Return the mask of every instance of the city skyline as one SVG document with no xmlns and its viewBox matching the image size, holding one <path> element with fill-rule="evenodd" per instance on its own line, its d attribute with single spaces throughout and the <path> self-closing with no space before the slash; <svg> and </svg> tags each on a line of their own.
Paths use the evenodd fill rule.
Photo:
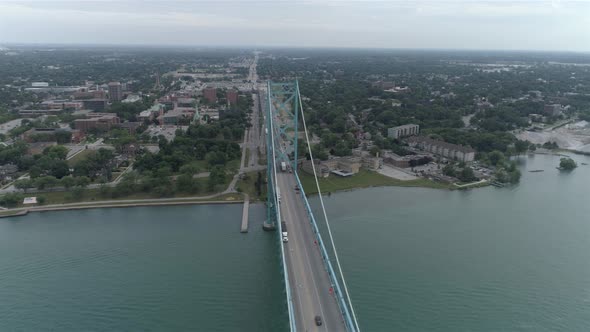
<svg viewBox="0 0 590 332">
<path fill-rule="evenodd" d="M 27 43 L 155 45 L 289 47 L 411 48 L 433 49 L 532 50 L 589 52 L 590 45 L 579 41 L 590 40 L 590 3 L 567 1 L 414 1 L 379 2 L 375 1 L 347 1 L 335 2 L 316 0 L 303 2 L 237 1 L 169 1 L 138 2 L 88 1 L 83 2 L 63 1 L 9 1 L 0 3 L 0 43 Z"/>
</svg>

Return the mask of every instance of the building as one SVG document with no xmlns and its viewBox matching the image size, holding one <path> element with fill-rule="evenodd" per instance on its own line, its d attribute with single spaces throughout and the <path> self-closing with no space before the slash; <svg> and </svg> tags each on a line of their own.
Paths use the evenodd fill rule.
<svg viewBox="0 0 590 332">
<path fill-rule="evenodd" d="M 74 93 L 73 95 L 74 99 L 105 99 L 106 95 L 104 90 L 94 90 L 90 91 L 79 91 Z"/>
<path fill-rule="evenodd" d="M 150 121 L 154 119 L 159 117 L 164 114 L 164 105 L 159 103 L 157 103 L 147 110 L 140 112 L 138 119 L 140 121 Z"/>
<path fill-rule="evenodd" d="M 46 100 L 48 101 L 43 101 L 41 104 L 41 108 L 46 109 L 60 110 L 67 109 L 79 110 L 83 107 L 83 103 L 79 101 L 59 100 Z"/>
<path fill-rule="evenodd" d="M 238 91 L 232 89 L 227 91 L 226 96 L 227 100 L 229 105 L 233 105 L 231 106 L 237 105 L 238 101 Z"/>
<path fill-rule="evenodd" d="M 144 110 L 146 111 L 141 111 L 139 115 L 138 116 L 138 120 L 142 121 L 143 122 L 147 120 L 147 121 L 151 121 L 153 119 L 153 115 L 151 111 L 149 110 Z"/>
<path fill-rule="evenodd" d="M 10 164 L 1 165 L 0 168 L 0 179 L 11 179 L 13 175 L 14 175 L 18 172 L 18 168 L 17 165 L 9 163 Z"/>
<path fill-rule="evenodd" d="M 27 142 L 42 141 L 55 141 L 55 132 L 61 129 L 57 128 L 31 128 L 23 133 L 21 136 L 22 139 Z"/>
<path fill-rule="evenodd" d="M 101 111 L 105 109 L 107 105 L 107 100 L 105 99 L 87 99 L 82 101 L 84 109 L 88 109 L 96 111 Z"/>
<path fill-rule="evenodd" d="M 417 166 L 432 161 L 432 158 L 427 156 L 418 154 L 412 155 L 401 156 L 391 152 L 387 152 L 383 154 L 383 162 L 389 165 L 401 168 L 408 168 Z"/>
<path fill-rule="evenodd" d="M 129 94 L 123 101 L 122 99 L 122 103 L 132 103 L 137 102 L 142 100 L 141 96 L 134 94 Z"/>
<path fill-rule="evenodd" d="M 176 104 L 177 107 L 188 108 L 194 107 L 196 103 L 195 99 L 193 98 L 178 98 Z"/>
<path fill-rule="evenodd" d="M 74 120 L 74 125 L 76 129 L 81 131 L 86 132 L 92 129 L 95 129 L 107 131 L 114 127 L 119 125 L 121 119 L 112 113 L 89 113 L 95 115 L 87 119 L 78 119 Z"/>
<path fill-rule="evenodd" d="M 34 117 L 44 115 L 54 115 L 58 114 L 63 110 L 59 109 L 35 109 L 33 110 L 20 110 L 19 109 L 18 114 L 23 117 Z"/>
<path fill-rule="evenodd" d="M 382 89 L 386 90 L 391 89 L 395 87 L 395 83 L 390 81 L 376 81 L 378 82 L 373 82 L 372 85 L 373 87 Z"/>
<path fill-rule="evenodd" d="M 123 98 L 123 91 L 122 86 L 120 82 L 110 82 L 108 85 L 109 101 L 112 102 L 117 102 L 122 100 Z"/>
<path fill-rule="evenodd" d="M 158 119 L 161 125 L 177 125 L 183 119 L 192 119 L 197 111 L 193 108 L 182 108 L 178 107 L 159 116 Z"/>
<path fill-rule="evenodd" d="M 319 160 L 315 159 L 314 162 L 315 170 L 317 174 L 318 177 L 328 177 L 330 173 L 330 169 L 324 164 Z M 312 166 L 311 160 L 305 160 L 300 162 L 300 169 L 309 174 L 314 174 L 314 172 Z"/>
<path fill-rule="evenodd" d="M 75 130 L 71 130 L 72 135 L 71 140 L 72 143 L 76 143 L 77 144 L 81 142 L 85 137 L 85 133 L 79 130 L 73 129 Z"/>
<path fill-rule="evenodd" d="M 327 177 L 331 173 L 333 173 L 342 176 L 349 176 L 355 174 L 359 172 L 362 165 L 360 157 L 335 157 L 324 161 L 314 160 L 316 171 L 320 177 Z M 313 174 L 313 170 L 311 165 L 311 161 L 306 160 L 300 163 L 301 169 L 309 174 Z"/>
<path fill-rule="evenodd" d="M 208 87 L 204 89 L 203 89 L 202 93 L 205 99 L 210 103 L 216 103 L 217 101 L 217 89 L 213 87 Z"/>
<path fill-rule="evenodd" d="M 421 136 L 419 137 L 412 137 L 408 138 L 408 144 L 412 147 L 418 148 L 425 151 L 453 160 L 468 162 L 473 161 L 475 156 L 475 150 L 469 147 L 449 143 L 432 139 L 428 137 Z"/>
<path fill-rule="evenodd" d="M 563 109 L 562 105 L 558 104 L 554 104 L 550 105 L 545 105 L 544 108 L 544 114 L 548 116 L 558 116 L 562 114 Z"/>
<path fill-rule="evenodd" d="M 141 122 L 136 122 L 128 121 L 126 122 L 120 123 L 120 127 L 123 129 L 126 129 L 129 133 L 133 134 L 136 132 L 137 128 L 139 128 L 141 124 Z"/>
<path fill-rule="evenodd" d="M 404 137 L 418 135 L 419 133 L 419 125 L 413 124 L 407 124 L 401 126 L 393 127 L 388 129 L 388 137 L 391 138 L 398 139 Z"/>
<path fill-rule="evenodd" d="M 546 122 L 546 117 L 540 114 L 529 114 L 529 120 L 532 122 Z"/>
</svg>

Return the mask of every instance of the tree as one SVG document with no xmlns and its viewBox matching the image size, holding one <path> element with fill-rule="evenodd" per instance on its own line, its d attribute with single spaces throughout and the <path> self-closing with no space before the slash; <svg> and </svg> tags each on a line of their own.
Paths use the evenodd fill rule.
<svg viewBox="0 0 590 332">
<path fill-rule="evenodd" d="M 572 170 L 576 168 L 577 166 L 577 164 L 572 158 L 566 157 L 560 159 L 560 164 L 559 168 L 563 170 Z"/>
<path fill-rule="evenodd" d="M 520 155 L 520 154 L 524 153 L 528 150 L 530 143 L 529 141 L 517 140 L 515 143 L 515 147 L 516 153 Z"/>
<path fill-rule="evenodd" d="M 225 183 L 226 177 L 225 170 L 220 166 L 214 166 L 211 170 L 208 181 L 208 190 L 210 191 L 214 191 L 214 190 L 217 185 Z"/>
<path fill-rule="evenodd" d="M 75 177 L 76 181 L 75 183 L 77 187 L 83 188 L 87 187 L 90 183 L 91 182 L 89 178 L 85 176 L 81 176 L 79 177 Z"/>
<path fill-rule="evenodd" d="M 195 163 L 191 163 L 181 166 L 180 169 L 179 169 L 182 174 L 188 174 L 192 176 L 193 175 L 199 173 L 200 170 L 197 164 Z"/>
<path fill-rule="evenodd" d="M 42 176 L 44 177 L 39 177 L 34 180 L 34 183 L 37 189 L 41 190 L 54 187 L 58 184 L 59 181 L 54 177 L 52 176 Z"/>
<path fill-rule="evenodd" d="M 57 142 L 57 143 L 62 144 L 66 144 L 71 142 L 72 135 L 71 131 L 61 130 L 57 130 L 54 135 Z"/>
<path fill-rule="evenodd" d="M 69 174 L 70 172 L 68 163 L 64 160 L 55 160 L 52 164 L 50 168 L 50 174 L 54 176 L 59 179 L 60 179 Z"/>
<path fill-rule="evenodd" d="M 456 171 L 453 165 L 452 164 L 448 164 L 444 166 L 442 170 L 443 174 L 447 176 L 454 177 L 456 176 Z"/>
<path fill-rule="evenodd" d="M 334 148 L 334 155 L 339 156 L 347 156 L 352 154 L 352 150 L 348 147 L 346 143 L 342 141 L 339 141 Z"/>
<path fill-rule="evenodd" d="M 8 193 L 0 198 L 0 205 L 1 205 L 9 207 L 13 207 L 20 203 L 23 199 L 25 197 L 21 194 L 15 193 Z"/>
<path fill-rule="evenodd" d="M 176 179 L 176 187 L 177 191 L 186 193 L 190 193 L 192 191 L 193 183 L 193 179 L 192 174 L 181 174 L 183 175 L 179 175 Z"/>
<path fill-rule="evenodd" d="M 21 179 L 23 180 L 19 180 L 15 181 L 14 186 L 18 189 L 23 189 L 26 194 L 27 189 L 35 187 L 34 186 L 34 184 L 32 180 L 30 179 Z"/>
<path fill-rule="evenodd" d="M 49 147 L 48 147 L 43 151 L 43 155 L 45 155 L 51 158 L 52 159 L 58 159 L 65 160 L 67 156 L 68 152 L 68 150 L 65 146 L 61 145 L 57 145 Z"/>
<path fill-rule="evenodd" d="M 377 155 L 381 154 L 381 149 L 377 146 L 372 146 L 370 150 L 370 154 L 373 156 L 377 156 Z"/>
<path fill-rule="evenodd" d="M 501 152 L 496 150 L 491 152 L 488 155 L 488 160 L 489 160 L 491 165 L 495 166 L 499 166 L 500 165 L 504 162 L 505 158 L 504 154 Z"/>
<path fill-rule="evenodd" d="M 462 169 L 462 170 L 458 175 L 458 179 L 463 182 L 469 182 L 477 180 L 471 167 L 466 167 Z"/>
<path fill-rule="evenodd" d="M 62 178 L 61 178 L 60 182 L 63 187 L 67 189 L 68 189 L 76 184 L 76 180 L 71 176 L 66 176 Z"/>
<path fill-rule="evenodd" d="M 518 183 L 520 179 L 521 175 L 521 172 L 517 169 L 513 169 L 515 170 L 510 171 L 508 175 L 509 175 L 509 182 L 512 183 Z"/>
</svg>

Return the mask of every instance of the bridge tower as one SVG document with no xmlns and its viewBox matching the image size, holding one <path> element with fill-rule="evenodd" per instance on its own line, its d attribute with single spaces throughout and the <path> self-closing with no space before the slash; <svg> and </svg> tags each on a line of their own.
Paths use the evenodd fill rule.
<svg viewBox="0 0 590 332">
<path fill-rule="evenodd" d="M 298 90 L 298 82 L 274 82 L 268 81 L 267 84 L 266 96 L 265 123 L 267 129 L 266 142 L 267 164 L 267 175 L 268 179 L 267 183 L 267 221 L 263 226 L 265 230 L 270 230 L 274 229 L 277 221 L 276 208 L 278 206 L 277 197 L 277 188 L 274 179 L 274 173 L 282 171 L 280 168 L 281 162 L 285 162 L 291 170 L 296 170 L 298 157 L 298 127 L 300 102 Z M 275 123 L 281 123 L 280 127 L 274 127 Z M 274 118 L 281 121 L 270 121 Z M 279 141 L 286 142 L 285 144 L 280 144 Z"/>
</svg>

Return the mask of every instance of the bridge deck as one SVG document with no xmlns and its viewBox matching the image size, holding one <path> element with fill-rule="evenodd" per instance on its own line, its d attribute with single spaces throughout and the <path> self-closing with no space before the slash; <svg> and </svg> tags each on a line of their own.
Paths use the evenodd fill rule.
<svg viewBox="0 0 590 332">
<path fill-rule="evenodd" d="M 331 289 L 332 286 L 327 272 L 313 231 L 302 198 L 294 189 L 297 181 L 292 173 L 277 173 L 277 181 L 281 194 L 281 215 L 287 226 L 289 242 L 284 244 L 286 261 L 294 306 L 296 324 L 298 331 L 346 331 L 342 315 Z M 323 325 L 318 327 L 314 319 L 317 314 L 322 317 Z"/>
</svg>

